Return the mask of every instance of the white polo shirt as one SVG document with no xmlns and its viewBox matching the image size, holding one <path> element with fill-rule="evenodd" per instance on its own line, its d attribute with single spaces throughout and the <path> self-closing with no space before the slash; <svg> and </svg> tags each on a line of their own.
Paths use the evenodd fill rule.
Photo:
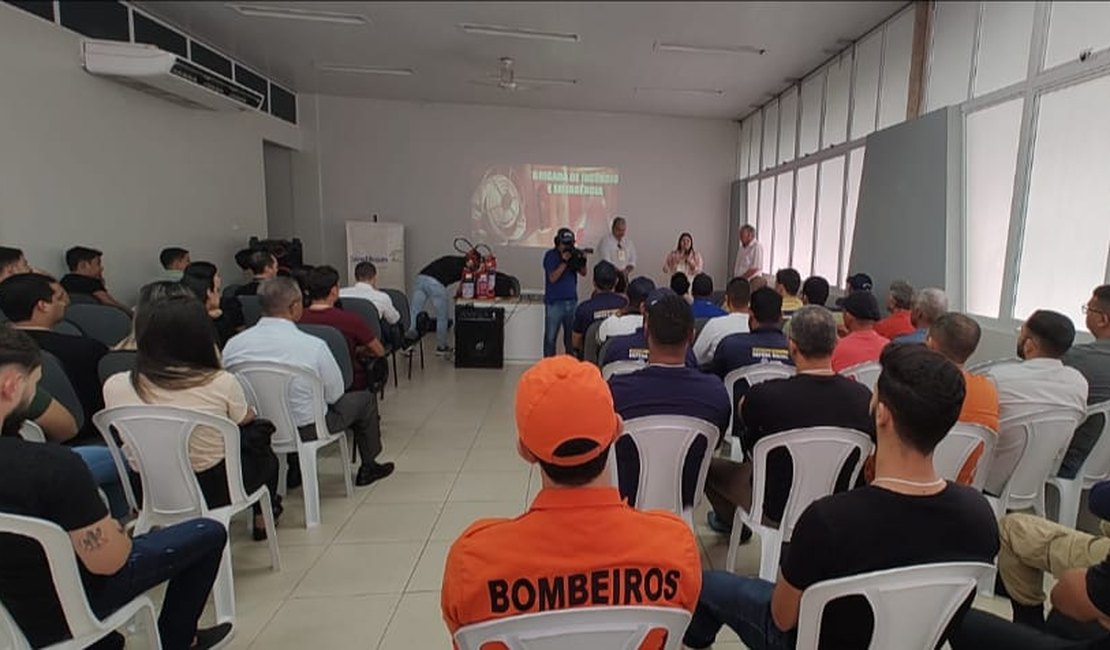
<svg viewBox="0 0 1110 650">
<path fill-rule="evenodd" d="M 712 362 L 718 344 L 724 337 L 732 334 L 749 332 L 749 313 L 735 312 L 709 319 L 703 327 L 693 346 L 693 351 L 699 366 L 704 366 Z"/>
<path fill-rule="evenodd" d="M 616 237 L 609 233 L 604 236 L 598 245 L 597 252 L 601 258 L 612 263 L 620 272 L 630 266 L 635 267 L 637 263 L 636 249 L 632 241 L 627 236 L 618 241 Z"/>
<path fill-rule="evenodd" d="M 388 294 L 383 291 L 377 289 L 368 283 L 362 282 L 356 282 L 353 286 L 340 289 L 339 294 L 340 298 L 348 297 L 368 300 L 374 305 L 382 319 L 390 325 L 395 324 L 400 321 L 400 314 L 394 306 L 392 300 Z"/>
<path fill-rule="evenodd" d="M 603 343 L 607 338 L 617 336 L 631 334 L 643 326 L 643 318 L 641 314 L 628 314 L 624 315 L 616 315 L 610 316 L 603 321 L 598 330 L 598 339 L 599 343 Z"/>
<path fill-rule="evenodd" d="M 753 239 L 748 246 L 741 245 L 738 251 L 734 268 L 734 277 L 743 277 L 746 271 L 753 267 L 757 269 L 757 274 L 763 271 L 763 250 L 761 245 L 758 241 Z"/>
</svg>

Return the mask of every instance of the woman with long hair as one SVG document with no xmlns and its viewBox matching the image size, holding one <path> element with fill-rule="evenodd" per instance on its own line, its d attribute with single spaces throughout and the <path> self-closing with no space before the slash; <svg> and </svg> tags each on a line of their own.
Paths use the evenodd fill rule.
<svg viewBox="0 0 1110 650">
<path fill-rule="evenodd" d="M 689 277 L 695 276 L 703 271 L 703 261 L 701 255 L 693 247 L 693 241 L 690 233 L 685 232 L 680 235 L 676 248 L 669 253 L 665 261 L 663 271 L 668 277 L 679 271 Z"/>
<path fill-rule="evenodd" d="M 204 305 L 217 333 L 218 345 L 222 349 L 226 342 L 246 326 L 241 304 L 237 298 L 230 296 L 225 298 L 221 296 L 222 281 L 215 263 L 203 261 L 189 263 L 183 273 L 181 284 L 188 288 Z"/>
<path fill-rule="evenodd" d="M 204 307 L 193 295 L 172 297 L 151 303 L 138 312 L 135 325 L 138 349 L 135 369 L 114 375 L 105 382 L 103 390 L 106 408 L 149 404 L 175 406 L 226 418 L 242 426 L 256 418 L 237 379 L 222 368 L 213 326 Z M 198 426 L 191 435 L 188 446 L 190 461 L 209 508 L 225 506 L 230 502 L 225 464 L 224 435 L 210 427 Z M 248 494 L 263 485 L 269 486 L 276 516 L 280 511 L 277 498 L 277 458 L 268 448 L 264 453 L 245 447 L 241 456 L 243 482 Z M 260 508 L 255 505 L 254 539 L 265 539 L 265 530 Z"/>
</svg>

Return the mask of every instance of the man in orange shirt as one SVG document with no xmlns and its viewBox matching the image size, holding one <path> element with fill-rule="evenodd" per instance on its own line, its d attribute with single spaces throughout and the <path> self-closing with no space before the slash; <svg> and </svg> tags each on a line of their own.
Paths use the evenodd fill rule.
<svg viewBox="0 0 1110 650">
<path fill-rule="evenodd" d="M 994 383 L 986 376 L 969 374 L 964 368 L 964 364 L 977 348 L 982 331 L 975 320 L 961 313 L 949 312 L 941 317 L 930 326 L 925 344 L 929 348 L 942 354 L 956 365 L 964 375 L 966 391 L 965 398 L 957 421 L 979 424 L 990 429 L 996 436 L 999 429 L 999 399 Z M 957 483 L 970 485 L 975 475 L 977 464 L 983 452 L 981 443 L 967 460 L 957 476 Z"/>
<path fill-rule="evenodd" d="M 518 386 L 515 409 L 518 432 L 518 452 L 525 461 L 541 465 L 543 487 L 526 513 L 514 519 L 487 519 L 474 522 L 454 543 L 447 558 L 441 595 L 443 616 L 450 632 L 474 623 L 518 615 L 589 606 L 660 606 L 694 611 L 701 586 L 700 554 L 691 530 L 678 516 L 668 512 L 635 510 L 622 501 L 609 475 L 608 460 L 610 447 L 621 431 L 621 420 L 615 412 L 609 389 L 596 366 L 565 355 L 545 359 L 524 373 Z M 650 634 L 644 647 L 661 648 L 666 637 L 661 631 Z"/>
<path fill-rule="evenodd" d="M 890 339 L 913 332 L 915 328 L 911 320 L 914 292 L 913 286 L 904 281 L 898 280 L 891 283 L 887 298 L 886 305 L 890 315 L 877 323 L 874 330 L 882 336 Z"/>
</svg>

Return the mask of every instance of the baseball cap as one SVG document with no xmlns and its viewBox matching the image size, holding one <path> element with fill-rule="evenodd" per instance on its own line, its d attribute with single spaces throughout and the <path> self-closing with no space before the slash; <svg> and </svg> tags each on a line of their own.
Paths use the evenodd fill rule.
<svg viewBox="0 0 1110 650">
<path fill-rule="evenodd" d="M 627 289 L 627 295 L 630 307 L 639 307 L 651 292 L 656 289 L 655 284 L 650 278 L 643 276 L 639 276 L 630 282 Z"/>
<path fill-rule="evenodd" d="M 575 244 L 575 236 L 573 231 L 568 228 L 560 228 L 557 232 L 555 240 L 555 244 L 564 244 L 571 245 Z"/>
<path fill-rule="evenodd" d="M 597 367 L 591 363 L 578 361 L 567 354 L 543 359 L 525 372 L 518 383 L 515 405 L 515 412 L 519 441 L 535 456 L 546 463 L 567 467 L 580 465 L 596 458 L 607 449 L 619 433 L 619 418 L 615 411 L 610 390 Z M 582 440 L 596 443 L 596 447 L 572 456 L 556 456 L 555 451 L 563 444 L 572 440 Z"/>
<path fill-rule="evenodd" d="M 847 278 L 848 285 L 852 291 L 871 291 L 873 287 L 873 282 L 871 277 L 864 273 L 858 273 L 852 275 Z"/>
<path fill-rule="evenodd" d="M 846 296 L 843 300 L 843 308 L 846 312 L 859 319 L 878 321 L 881 317 L 877 300 L 873 294 L 867 291 L 858 291 Z"/>
</svg>

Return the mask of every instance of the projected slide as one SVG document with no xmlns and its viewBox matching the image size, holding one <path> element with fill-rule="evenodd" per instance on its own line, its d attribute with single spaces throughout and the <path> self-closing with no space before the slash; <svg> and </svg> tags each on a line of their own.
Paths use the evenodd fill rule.
<svg viewBox="0 0 1110 650">
<path fill-rule="evenodd" d="M 593 247 L 608 229 L 609 220 L 617 213 L 619 171 L 612 167 L 579 166 L 535 164 L 489 166 L 477 172 L 471 202 L 471 229 L 474 240 L 491 244 L 549 248 L 558 229 L 564 226 L 574 230 L 578 241 L 582 247 Z"/>
</svg>

